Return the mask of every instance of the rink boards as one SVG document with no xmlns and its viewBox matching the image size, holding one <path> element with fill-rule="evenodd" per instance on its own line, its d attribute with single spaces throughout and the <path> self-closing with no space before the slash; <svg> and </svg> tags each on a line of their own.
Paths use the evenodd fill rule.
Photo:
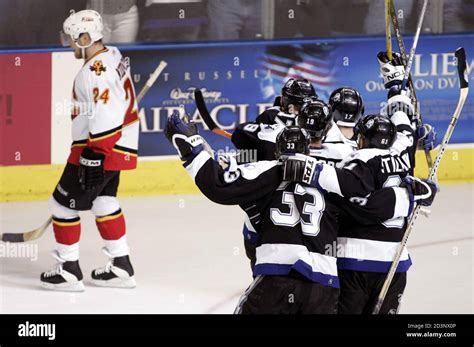
<svg viewBox="0 0 474 347">
<path fill-rule="evenodd" d="M 137 170 L 123 173 L 120 194 L 124 196 L 192 193 L 197 191 L 163 134 L 166 117 L 176 109 L 185 109 L 198 124 L 202 124 L 195 107 L 192 92 L 194 87 L 205 88 L 204 95 L 212 115 L 221 126 L 230 131 L 239 123 L 253 120 L 258 113 L 271 105 L 284 80 L 291 77 L 306 78 L 313 82 L 319 95 L 326 100 L 331 90 L 343 85 L 350 85 L 360 90 L 365 100 L 366 113 L 377 112 L 387 96 L 378 76 L 378 65 L 375 58 L 377 51 L 384 48 L 383 38 L 345 38 L 347 39 L 198 44 L 123 47 L 123 54 L 131 58 L 132 72 L 137 93 L 160 60 L 167 60 L 168 66 L 140 105 L 141 127 L 139 150 L 140 160 Z M 0 201 L 47 199 L 56 184 L 68 154 L 70 143 L 70 107 L 69 102 L 74 76 L 83 63 L 73 58 L 72 53 L 59 50 L 40 52 L 36 50 L 0 53 L 0 75 L 5 76 L 0 82 L 0 129 L 1 137 L 0 160 Z M 453 51 L 459 46 L 464 46 L 467 52 L 469 80 L 473 81 L 474 53 L 474 34 L 464 35 L 425 36 L 421 39 L 412 71 L 425 122 L 435 125 L 440 140 L 457 103 L 458 87 Z M 469 97 L 439 172 L 439 178 L 444 182 L 474 181 L 474 98 Z M 201 132 L 215 150 L 233 151 L 230 141 L 213 134 L 200 126 Z M 420 152 L 417 157 L 417 174 L 423 177 L 427 172 L 424 154 Z"/>
</svg>

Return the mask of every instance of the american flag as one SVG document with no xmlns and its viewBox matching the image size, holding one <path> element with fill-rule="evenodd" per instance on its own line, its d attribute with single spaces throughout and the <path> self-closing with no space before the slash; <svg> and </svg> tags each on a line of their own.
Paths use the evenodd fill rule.
<svg viewBox="0 0 474 347">
<path fill-rule="evenodd" d="M 301 79 L 306 79 L 312 83 L 320 98 L 327 100 L 330 94 L 337 86 L 335 79 L 335 65 L 332 58 L 334 49 L 310 49 L 306 46 L 298 45 L 296 46 L 285 46 L 284 50 L 279 50 L 276 52 L 267 52 L 262 55 L 260 59 L 260 73 L 264 77 L 261 82 L 261 90 L 265 99 L 270 100 L 281 93 L 281 89 L 285 82 L 290 78 Z"/>
</svg>

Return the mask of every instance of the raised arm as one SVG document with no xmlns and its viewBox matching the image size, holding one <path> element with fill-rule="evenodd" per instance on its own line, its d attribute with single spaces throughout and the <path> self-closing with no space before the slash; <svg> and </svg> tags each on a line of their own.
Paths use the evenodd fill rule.
<svg viewBox="0 0 474 347">
<path fill-rule="evenodd" d="M 229 157 L 223 158 L 225 168 L 222 167 L 204 147 L 204 141 L 199 134 L 194 123 L 182 120 L 176 111 L 168 120 L 165 130 L 166 136 L 177 150 L 180 158 L 184 161 L 183 165 L 193 179 L 196 185 L 207 198 L 216 203 L 227 205 L 242 205 L 258 199 L 273 191 L 278 187 L 282 180 L 281 168 L 278 161 L 263 161 L 241 165 L 237 164 L 235 158 Z"/>
</svg>

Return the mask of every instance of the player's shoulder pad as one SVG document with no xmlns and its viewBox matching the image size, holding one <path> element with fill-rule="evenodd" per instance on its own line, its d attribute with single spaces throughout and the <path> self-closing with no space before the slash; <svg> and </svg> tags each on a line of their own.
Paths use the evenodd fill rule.
<svg viewBox="0 0 474 347">
<path fill-rule="evenodd" d="M 277 112 L 280 112 L 280 107 L 276 106 L 273 106 L 266 109 L 261 113 L 260 113 L 259 117 L 271 115 L 275 115 L 279 113 Z"/>
<path fill-rule="evenodd" d="M 388 150 L 373 148 L 365 148 L 354 152 L 344 159 L 344 162 L 347 163 L 352 162 L 357 160 L 360 161 L 365 162 L 365 163 L 374 158 L 380 156 L 387 155 L 391 152 Z"/>
<path fill-rule="evenodd" d="M 265 110 L 259 115 L 258 115 L 256 119 L 256 123 L 263 123 L 267 124 L 270 123 L 274 123 L 275 118 L 280 111 L 280 107 L 274 106 Z"/>
<path fill-rule="evenodd" d="M 341 160 L 347 157 L 355 152 L 356 148 L 346 143 L 340 142 L 342 143 L 323 143 L 321 149 L 317 149 L 317 153 L 321 152 L 325 156 L 332 159 Z M 314 149 L 310 149 L 310 153 L 315 150 Z"/>
<path fill-rule="evenodd" d="M 129 59 L 128 64 L 122 60 L 122 56 L 117 47 L 107 46 L 102 53 L 97 55 L 88 61 L 87 65 L 90 72 L 89 76 L 93 79 L 107 79 L 121 77 L 118 73 L 117 69 L 123 61 L 123 65 L 122 69 L 128 69 L 129 65 Z"/>
<path fill-rule="evenodd" d="M 272 160 L 270 161 L 261 161 L 248 163 L 239 165 L 238 168 L 240 172 L 242 177 L 248 180 L 252 180 L 257 178 L 257 177 L 280 164 L 279 160 Z"/>
<path fill-rule="evenodd" d="M 259 139 L 265 141 L 269 142 L 276 143 L 276 139 L 277 135 L 286 127 L 283 125 L 278 123 L 276 124 L 260 124 L 260 130 L 257 135 Z"/>
<path fill-rule="evenodd" d="M 278 113 L 276 113 L 276 116 L 279 117 L 287 118 L 291 119 L 295 119 L 296 117 L 296 115 L 289 113 L 287 113 L 278 109 Z"/>
<path fill-rule="evenodd" d="M 266 112 L 273 113 L 273 112 L 277 113 L 281 111 L 279 106 L 273 106 L 269 108 L 265 111 L 263 112 Z"/>
<path fill-rule="evenodd" d="M 90 76 L 95 77 L 99 77 L 104 76 L 108 69 L 104 63 L 103 59 L 99 59 L 101 58 L 99 57 L 90 61 L 89 65 L 89 69 L 93 75 Z"/>
</svg>

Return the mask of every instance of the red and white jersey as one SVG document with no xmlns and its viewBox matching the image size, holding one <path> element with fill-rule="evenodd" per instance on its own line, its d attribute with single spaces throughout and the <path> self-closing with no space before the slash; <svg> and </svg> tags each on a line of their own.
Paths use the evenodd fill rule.
<svg viewBox="0 0 474 347">
<path fill-rule="evenodd" d="M 79 158 L 82 151 L 86 146 L 105 155 L 104 169 L 110 171 L 136 169 L 139 129 L 138 114 L 134 88 L 130 72 L 129 59 L 123 57 L 117 48 L 108 46 L 98 52 L 92 57 L 87 60 L 75 78 L 73 89 L 72 134 L 73 142 L 68 162 L 75 165 L 79 165 Z"/>
</svg>

